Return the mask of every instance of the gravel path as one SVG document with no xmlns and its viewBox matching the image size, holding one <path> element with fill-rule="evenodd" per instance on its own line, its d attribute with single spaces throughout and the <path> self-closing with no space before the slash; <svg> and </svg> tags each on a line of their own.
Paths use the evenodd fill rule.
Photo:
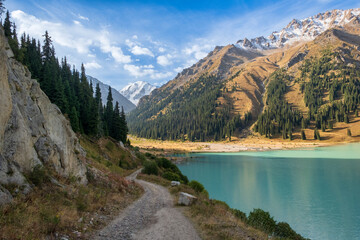
<svg viewBox="0 0 360 240">
<path fill-rule="evenodd" d="M 178 209 L 174 208 L 172 197 L 166 188 L 155 184 L 140 180 L 135 180 L 136 177 L 140 170 L 127 177 L 128 180 L 134 180 L 144 188 L 145 192 L 143 196 L 134 203 L 128 207 L 114 220 L 107 226 L 98 232 L 95 238 L 100 240 L 107 239 L 147 239 L 151 240 L 160 239 L 169 239 L 174 240 L 187 239 L 196 240 L 200 238 L 193 226 L 189 221 Z"/>
</svg>

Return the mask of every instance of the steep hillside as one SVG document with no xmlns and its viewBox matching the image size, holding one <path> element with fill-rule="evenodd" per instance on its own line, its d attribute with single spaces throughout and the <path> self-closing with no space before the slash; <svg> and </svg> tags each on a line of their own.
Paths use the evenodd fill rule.
<svg viewBox="0 0 360 240">
<path fill-rule="evenodd" d="M 138 136 L 150 138 L 202 140 L 217 140 L 236 136 L 251 123 L 257 120 L 259 114 L 268 108 L 269 102 L 267 91 L 268 85 L 274 78 L 273 73 L 283 68 L 287 79 L 284 83 L 285 90 L 281 94 L 284 104 L 289 104 L 289 111 L 298 110 L 301 116 L 307 117 L 308 111 L 308 104 L 305 99 L 306 95 L 301 84 L 300 78 L 305 82 L 310 80 L 301 78 L 303 65 L 316 58 L 321 58 L 325 50 L 337 52 L 332 55 L 338 63 L 337 70 L 345 70 L 344 66 L 358 68 L 357 61 L 359 44 L 358 40 L 359 26 L 359 9 L 342 11 L 338 10 L 324 13 L 299 21 L 293 21 L 281 31 L 282 38 L 276 38 L 273 45 L 245 45 L 243 40 L 234 45 L 230 45 L 223 47 L 217 47 L 203 59 L 189 68 L 184 70 L 175 78 L 148 96 L 143 98 L 138 107 L 129 117 L 130 132 Z M 322 89 L 322 94 L 326 95 L 326 89 Z M 346 78 L 351 76 L 345 71 Z M 280 75 L 275 75 L 276 79 Z"/>
<path fill-rule="evenodd" d="M 135 108 L 136 106 L 124 96 L 115 89 L 111 87 L 114 107 L 116 102 L 118 102 L 120 107 L 123 106 L 125 112 L 129 112 Z M 93 89 L 95 94 L 96 86 L 98 83 L 101 91 L 101 95 L 102 105 L 106 105 L 107 101 L 107 98 L 109 90 L 109 85 L 105 84 L 96 78 L 87 75 L 88 82 L 92 82 Z"/>
</svg>

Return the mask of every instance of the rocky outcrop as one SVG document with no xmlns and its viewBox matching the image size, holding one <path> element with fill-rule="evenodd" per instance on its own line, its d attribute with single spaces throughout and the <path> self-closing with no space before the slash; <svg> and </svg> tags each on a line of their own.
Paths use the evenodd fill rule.
<svg viewBox="0 0 360 240">
<path fill-rule="evenodd" d="M 15 60 L 1 28 L 0 31 L 0 131 L 0 183 L 2 186 L 0 189 L 1 198 L 11 200 L 9 192 L 5 190 L 8 185 L 18 186 L 24 194 L 31 190 L 31 186 L 27 181 L 23 174 L 31 172 L 36 165 L 45 165 L 51 167 L 60 175 L 66 177 L 72 176 L 77 178 L 80 183 L 86 184 L 86 168 L 83 162 L 79 159 L 79 155 L 83 152 L 76 136 L 72 130 L 68 120 L 62 114 L 58 107 L 52 103 L 41 89 L 39 83 L 35 80 L 31 79 L 31 74 L 24 66 Z"/>
<path fill-rule="evenodd" d="M 287 68 L 289 68 L 296 64 L 297 63 L 303 60 L 306 56 L 308 52 L 306 51 L 304 52 L 300 52 L 294 55 L 290 60 L 287 65 Z"/>
<path fill-rule="evenodd" d="M 179 195 L 178 203 L 179 205 L 183 205 L 188 206 L 193 204 L 197 199 L 196 197 L 190 194 L 184 192 L 180 192 Z"/>
</svg>

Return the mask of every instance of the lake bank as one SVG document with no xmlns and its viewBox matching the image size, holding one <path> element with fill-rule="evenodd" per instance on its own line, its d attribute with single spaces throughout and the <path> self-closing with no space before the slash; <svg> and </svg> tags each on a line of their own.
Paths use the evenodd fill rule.
<svg viewBox="0 0 360 240">
<path fill-rule="evenodd" d="M 322 147 L 338 145 L 356 142 L 360 141 L 359 137 L 344 137 L 335 141 L 323 140 L 320 141 L 316 140 L 304 140 L 296 139 L 292 141 L 280 139 L 269 139 L 255 136 L 251 136 L 243 139 L 237 139 L 233 141 L 211 142 L 196 142 L 166 141 L 149 139 L 139 138 L 132 136 L 130 138 L 132 145 L 136 146 L 140 148 L 152 151 L 160 150 L 166 153 L 176 153 L 217 152 L 233 152 L 260 151 L 283 150 Z"/>
</svg>

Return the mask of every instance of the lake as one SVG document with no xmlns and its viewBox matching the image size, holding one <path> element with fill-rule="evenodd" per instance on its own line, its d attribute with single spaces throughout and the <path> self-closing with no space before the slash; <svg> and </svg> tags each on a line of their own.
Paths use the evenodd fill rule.
<svg viewBox="0 0 360 240">
<path fill-rule="evenodd" d="M 257 152 L 223 153 L 201 153 L 187 154 L 191 159 L 178 165 L 181 171 L 191 180 L 196 180 L 202 183 L 208 191 L 211 198 L 225 201 L 230 207 L 239 209 L 247 214 L 255 208 L 260 208 L 271 213 L 275 220 L 288 222 L 292 228 L 305 237 L 317 240 L 330 239 L 328 240 L 360 239 L 360 143 L 326 147 L 302 150 L 292 150 Z"/>
</svg>

